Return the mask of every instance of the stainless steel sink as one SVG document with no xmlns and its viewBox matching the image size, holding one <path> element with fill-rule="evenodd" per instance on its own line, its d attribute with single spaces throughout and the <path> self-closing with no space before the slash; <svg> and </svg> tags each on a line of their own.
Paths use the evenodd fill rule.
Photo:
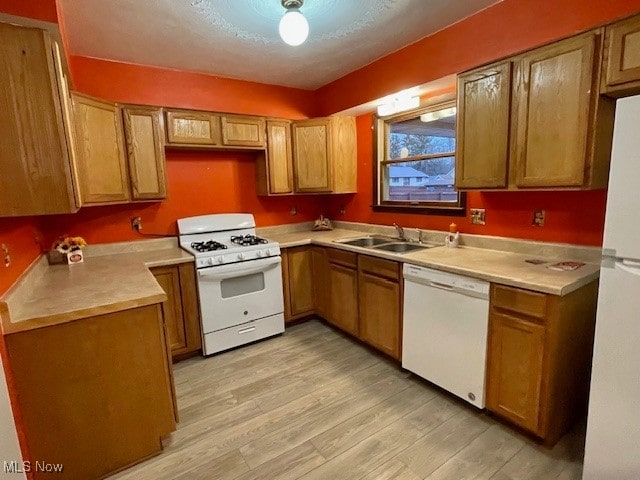
<svg viewBox="0 0 640 480">
<path fill-rule="evenodd" d="M 396 240 L 390 238 L 369 236 L 368 237 L 364 237 L 346 240 L 338 240 L 337 243 L 341 243 L 347 245 L 353 246 L 370 248 L 375 246 L 384 244 L 388 244 Z"/>
<path fill-rule="evenodd" d="M 431 245 L 411 243 L 401 242 L 394 243 L 389 243 L 376 246 L 371 248 L 378 250 L 382 250 L 391 252 L 396 253 L 408 253 L 414 251 L 426 249 L 434 247 L 436 245 Z"/>
</svg>

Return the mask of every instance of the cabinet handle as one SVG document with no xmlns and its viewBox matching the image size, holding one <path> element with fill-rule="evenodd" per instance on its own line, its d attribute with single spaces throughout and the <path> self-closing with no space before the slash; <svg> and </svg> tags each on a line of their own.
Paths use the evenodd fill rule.
<svg viewBox="0 0 640 480">
<path fill-rule="evenodd" d="M 256 330 L 256 327 L 254 326 L 250 327 L 248 327 L 238 331 L 238 335 L 248 333 Z"/>
</svg>

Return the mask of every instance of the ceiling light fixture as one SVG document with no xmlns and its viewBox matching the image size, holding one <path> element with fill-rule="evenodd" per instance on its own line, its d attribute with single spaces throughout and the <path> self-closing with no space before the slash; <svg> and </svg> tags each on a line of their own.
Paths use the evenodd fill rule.
<svg viewBox="0 0 640 480">
<path fill-rule="evenodd" d="M 451 117 L 456 115 L 456 107 L 452 107 L 450 108 L 444 109 L 426 113 L 420 116 L 421 122 L 431 122 L 439 120 L 443 118 Z"/>
<path fill-rule="evenodd" d="M 420 98 L 415 93 L 415 89 L 408 89 L 386 97 L 380 101 L 382 102 L 377 108 L 377 112 L 379 116 L 386 116 L 420 107 Z"/>
<path fill-rule="evenodd" d="M 279 32 L 283 41 L 289 45 L 294 46 L 299 46 L 307 39 L 309 31 L 309 25 L 306 19 L 299 10 L 303 4 L 303 0 L 281 0 L 282 6 L 287 10 L 279 23 Z"/>
</svg>

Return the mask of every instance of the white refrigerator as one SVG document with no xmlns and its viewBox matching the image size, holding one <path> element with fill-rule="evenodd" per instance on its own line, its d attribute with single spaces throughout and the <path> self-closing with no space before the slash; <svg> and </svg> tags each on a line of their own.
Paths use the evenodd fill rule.
<svg viewBox="0 0 640 480">
<path fill-rule="evenodd" d="M 583 480 L 640 480 L 640 95 L 619 100 L 617 104 L 605 225 L 602 263 L 596 325 L 583 476 Z"/>
</svg>

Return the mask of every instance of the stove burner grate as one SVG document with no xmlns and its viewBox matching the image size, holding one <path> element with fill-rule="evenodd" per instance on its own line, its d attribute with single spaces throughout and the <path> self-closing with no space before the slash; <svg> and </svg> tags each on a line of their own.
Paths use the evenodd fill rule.
<svg viewBox="0 0 640 480">
<path fill-rule="evenodd" d="M 251 246 L 268 243 L 268 240 L 254 235 L 247 234 L 243 236 L 241 235 L 232 236 L 230 241 L 234 244 L 242 246 Z"/>
<path fill-rule="evenodd" d="M 199 252 L 206 252 L 224 249 L 227 249 L 227 246 L 217 241 L 210 240 L 205 242 L 195 242 L 191 243 L 191 247 L 195 250 Z"/>
</svg>

